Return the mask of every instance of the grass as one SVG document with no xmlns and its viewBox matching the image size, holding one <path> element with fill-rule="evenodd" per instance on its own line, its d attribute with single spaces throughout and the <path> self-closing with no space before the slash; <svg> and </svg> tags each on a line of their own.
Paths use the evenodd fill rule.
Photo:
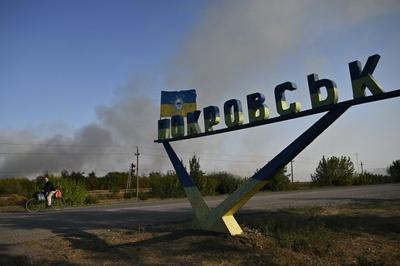
<svg viewBox="0 0 400 266">
<path fill-rule="evenodd" d="M 31 241 L 14 246 L 0 249 L 0 265 L 74 265 L 78 264 L 89 265 L 158 265 L 162 264 L 175 265 L 400 265 L 400 201 L 368 201 L 336 206 L 298 208 L 258 212 L 241 212 L 237 217 L 245 232 L 242 236 L 233 237 L 223 234 L 189 230 L 191 222 L 130 227 L 126 229 L 116 228 L 108 228 L 85 231 L 77 229 L 73 232 L 67 232 L 44 241 Z"/>
<path fill-rule="evenodd" d="M 314 264 L 361 265 L 400 265 L 400 201 L 369 201 L 362 203 L 355 203 L 339 206 L 298 208 L 281 210 L 276 212 L 243 214 L 240 218 L 246 227 L 272 239 L 270 250 L 270 256 L 274 257 L 272 253 L 281 253 L 285 255 L 278 259 L 284 264 Z"/>
</svg>

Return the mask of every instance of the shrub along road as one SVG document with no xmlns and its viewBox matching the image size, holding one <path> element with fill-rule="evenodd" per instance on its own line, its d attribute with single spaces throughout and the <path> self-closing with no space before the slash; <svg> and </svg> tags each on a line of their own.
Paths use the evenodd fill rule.
<svg viewBox="0 0 400 266">
<path fill-rule="evenodd" d="M 34 214 L 24 213 L 0 213 L 0 249 L 10 248 L 16 244 L 32 240 L 46 239 L 56 235 L 63 235 L 94 230 L 138 229 L 161 224 L 188 221 L 191 216 L 191 208 L 186 199 L 172 199 L 166 200 L 115 204 L 106 206 L 97 206 L 81 208 L 71 208 L 58 211 L 50 210 Z M 354 202 L 367 202 L 383 200 L 400 200 L 400 184 L 386 184 L 380 185 L 323 188 L 311 190 L 282 192 L 265 192 L 259 193 L 249 201 L 240 212 L 247 212 L 265 210 L 274 210 L 291 207 L 320 206 L 343 204 Z M 225 197 L 206 197 L 207 204 L 212 207 L 218 205 Z"/>
</svg>

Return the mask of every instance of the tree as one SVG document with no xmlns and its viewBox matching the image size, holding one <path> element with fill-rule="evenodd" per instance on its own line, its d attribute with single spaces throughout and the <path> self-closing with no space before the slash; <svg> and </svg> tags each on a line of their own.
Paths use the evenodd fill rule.
<svg viewBox="0 0 400 266">
<path fill-rule="evenodd" d="M 163 198 L 179 197 L 183 197 L 185 195 L 182 187 L 177 177 L 174 172 L 169 172 L 165 175 L 156 172 L 152 172 L 149 176 L 148 180 L 152 193 L 153 196 Z"/>
<path fill-rule="evenodd" d="M 286 167 L 285 167 L 279 171 L 263 188 L 263 190 L 277 191 L 281 191 L 288 190 L 290 187 L 290 181 L 288 176 L 286 173 Z"/>
<path fill-rule="evenodd" d="M 318 165 L 315 171 L 315 173 L 310 176 L 314 184 L 321 186 L 326 185 L 348 185 L 352 184 L 352 181 L 354 173 L 354 165 L 350 159 L 350 157 L 343 156 L 339 157 L 333 156 L 327 159 L 323 156 Z"/>
<path fill-rule="evenodd" d="M 197 185 L 199 189 L 203 195 L 214 195 L 215 193 L 216 182 L 212 182 L 212 180 L 206 177 L 204 172 L 201 170 L 200 165 L 200 158 L 196 157 L 196 155 L 192 155 L 194 156 L 189 160 L 190 175 L 193 179 Z"/>
<path fill-rule="evenodd" d="M 285 166 L 284 168 L 279 171 L 274 177 L 266 186 L 266 188 L 271 190 L 274 191 L 279 191 L 288 190 L 290 187 L 290 181 L 288 175 L 286 174 L 287 170 Z"/>
<path fill-rule="evenodd" d="M 108 189 L 114 193 L 121 191 L 119 190 L 126 187 L 126 183 L 128 178 L 128 173 L 126 172 L 110 172 L 105 175 L 106 188 Z"/>
<path fill-rule="evenodd" d="M 189 161 L 190 172 L 190 176 L 194 177 L 196 176 L 200 176 L 204 175 L 200 168 L 200 158 L 196 157 L 195 153 L 192 158 Z"/>
<path fill-rule="evenodd" d="M 86 189 L 89 190 L 96 190 L 97 188 L 97 178 L 95 172 L 94 173 L 93 171 L 89 173 L 88 176 L 85 181 L 86 181 Z"/>
<path fill-rule="evenodd" d="M 216 183 L 215 188 L 215 193 L 218 194 L 229 194 L 235 191 L 243 182 L 243 180 L 239 177 L 229 173 L 225 172 L 215 172 L 217 173 L 212 173 L 207 176 L 208 179 L 213 181 Z"/>
<path fill-rule="evenodd" d="M 396 160 L 395 162 L 394 160 L 387 170 L 388 175 L 389 174 L 393 181 L 398 182 L 400 182 L 400 160 Z"/>
<path fill-rule="evenodd" d="M 201 171 L 200 166 L 200 158 L 196 157 L 196 155 L 193 155 L 193 156 L 189 161 L 190 175 L 193 179 L 194 181 L 197 185 L 200 191 L 202 191 L 205 184 L 204 179 L 203 181 L 204 173 Z"/>
<path fill-rule="evenodd" d="M 77 184 L 81 182 L 85 183 L 84 182 L 85 180 L 84 172 L 76 171 L 77 172 L 73 171 L 72 171 L 69 176 L 68 178 L 73 180 Z"/>
<path fill-rule="evenodd" d="M 5 195 L 10 196 L 8 195 L 16 194 L 21 195 L 27 197 L 31 197 L 31 196 L 38 188 L 35 180 L 30 180 L 26 178 L 9 178 L 5 179 L 1 179 L 0 182 L 0 195 Z"/>
<path fill-rule="evenodd" d="M 132 163 L 131 162 L 130 167 L 129 172 L 130 170 L 129 175 L 132 177 L 136 176 L 135 175 L 136 169 L 136 165 Z"/>
<path fill-rule="evenodd" d="M 68 178 L 69 177 L 69 173 L 68 170 L 64 169 L 61 171 L 61 177 L 64 178 Z"/>
</svg>

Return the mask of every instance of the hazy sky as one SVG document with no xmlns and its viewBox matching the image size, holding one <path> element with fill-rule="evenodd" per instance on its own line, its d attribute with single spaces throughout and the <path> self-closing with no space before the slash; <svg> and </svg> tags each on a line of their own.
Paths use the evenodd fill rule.
<svg viewBox="0 0 400 266">
<path fill-rule="evenodd" d="M 35 1 L 3 0 L 0 5 L 0 178 L 11 176 L 33 176 L 46 170 L 57 173 L 64 169 L 89 172 L 93 170 L 100 174 L 116 170 L 126 170 L 138 144 L 141 154 L 141 172 L 146 173 L 153 170 L 166 170 L 172 168 L 160 144 L 152 143 L 157 136 L 157 123 L 161 90 L 197 89 L 199 108 L 215 104 L 222 110 L 224 100 L 235 98 L 242 101 L 247 122 L 246 94 L 259 91 L 265 94 L 272 117 L 276 115 L 273 88 L 280 83 L 290 81 L 298 84 L 298 91 L 286 94 L 289 101 L 301 101 L 304 110 L 310 108 L 307 80 L 308 73 L 318 73 L 320 77 L 336 80 L 339 90 L 339 101 L 352 99 L 348 62 L 359 60 L 364 64 L 369 56 L 377 53 L 382 56 L 373 75 L 387 92 L 400 88 L 398 70 L 400 39 L 400 4 L 399 0 L 279 1 L 120 1 Z M 353 107 L 294 160 L 295 180 L 308 180 L 322 156 L 345 155 L 362 162 L 367 170 L 387 167 L 393 160 L 400 159 L 398 138 L 400 98 Z M 202 168 L 207 171 L 223 170 L 249 176 L 312 124 L 320 115 L 211 137 L 173 143 L 184 162 L 195 153 L 199 156 Z"/>
</svg>

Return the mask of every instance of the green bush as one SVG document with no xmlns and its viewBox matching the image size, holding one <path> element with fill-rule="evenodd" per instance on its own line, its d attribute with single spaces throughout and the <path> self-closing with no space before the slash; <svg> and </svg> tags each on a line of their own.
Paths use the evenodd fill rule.
<svg viewBox="0 0 400 266">
<path fill-rule="evenodd" d="M 111 193 L 112 191 L 112 197 L 114 197 L 119 193 L 121 189 L 120 187 L 115 185 L 115 186 L 112 187 L 110 191 Z"/>
<path fill-rule="evenodd" d="M 35 181 L 29 180 L 25 178 L 6 178 L 8 179 L 4 179 L 0 180 L 0 195 L 9 195 L 16 194 L 21 195 L 27 197 L 31 197 L 31 196 L 37 189 L 37 187 Z"/>
<path fill-rule="evenodd" d="M 27 198 L 23 196 L 16 194 L 12 194 L 10 198 L 8 199 L 9 203 L 8 205 L 14 205 L 25 206 L 25 204 L 27 200 Z"/>
<path fill-rule="evenodd" d="M 123 198 L 126 199 L 130 199 L 134 196 L 132 192 L 131 191 L 129 192 L 124 193 L 124 194 Z"/>
<path fill-rule="evenodd" d="M 142 200 L 146 200 L 150 197 L 150 193 L 139 193 L 139 199 Z"/>
<path fill-rule="evenodd" d="M 338 186 L 343 185 L 351 185 L 353 177 L 354 171 L 354 166 L 349 157 L 344 156 L 338 157 L 334 156 L 327 158 L 327 159 L 323 156 L 319 163 L 317 169 L 316 167 L 315 173 L 310 176 L 314 184 L 319 186 L 330 185 L 334 185 Z"/>
<path fill-rule="evenodd" d="M 184 191 L 179 181 L 177 176 L 173 173 L 167 173 L 167 175 L 153 175 L 149 177 L 149 184 L 152 190 L 152 193 L 153 197 L 166 198 L 173 198 L 184 197 Z"/>
<path fill-rule="evenodd" d="M 231 174 L 224 172 L 219 172 L 206 175 L 203 173 L 192 171 L 193 178 L 195 183 L 197 184 L 200 191 L 204 195 L 229 194 L 236 190 L 243 182 L 243 180 Z M 146 180 L 152 192 L 148 196 L 163 198 L 171 198 L 184 197 L 185 195 L 184 191 L 180 183 L 178 178 L 175 173 L 170 172 L 165 175 L 158 173 L 151 173 Z"/>
<path fill-rule="evenodd" d="M 285 191 L 291 189 L 291 184 L 289 178 L 286 174 L 286 167 L 285 167 L 277 173 L 264 187 L 263 189 L 265 190 L 276 191 Z"/>
<path fill-rule="evenodd" d="M 226 172 L 216 172 L 208 175 L 206 177 L 214 182 L 214 188 L 215 194 L 229 194 L 235 191 L 243 182 L 243 180 L 238 177 Z"/>
<path fill-rule="evenodd" d="M 396 160 L 395 162 L 394 160 L 387 170 L 388 173 L 394 182 L 400 182 L 400 160 Z"/>
<path fill-rule="evenodd" d="M 88 193 L 86 189 L 84 180 L 79 181 L 70 179 L 68 178 L 56 178 L 58 179 L 53 179 L 54 185 L 62 191 L 64 200 L 67 205 L 82 205 L 86 203 L 86 198 L 87 200 Z"/>
<path fill-rule="evenodd" d="M 276 191 L 282 191 L 291 190 L 292 188 L 291 183 L 287 174 L 286 175 L 287 170 L 286 167 L 284 167 L 273 177 L 268 182 L 262 189 L 263 190 Z M 256 173 L 259 171 L 257 168 Z"/>
<path fill-rule="evenodd" d="M 11 196 L 7 197 L 1 197 L 0 200 L 0 207 L 7 206 L 14 206 L 18 205 L 20 206 L 24 206 L 27 200 L 27 198 L 23 196 L 16 194 L 12 194 Z"/>
<path fill-rule="evenodd" d="M 393 181 L 392 180 L 391 177 L 387 176 L 380 175 L 376 174 L 372 174 L 367 172 L 364 172 L 364 173 L 356 175 L 353 177 L 353 181 L 352 184 L 355 185 L 377 184 L 389 183 Z"/>
<path fill-rule="evenodd" d="M 87 205 L 91 204 L 95 204 L 99 202 L 99 200 L 96 196 L 88 195 L 87 196 L 85 202 Z"/>
</svg>

